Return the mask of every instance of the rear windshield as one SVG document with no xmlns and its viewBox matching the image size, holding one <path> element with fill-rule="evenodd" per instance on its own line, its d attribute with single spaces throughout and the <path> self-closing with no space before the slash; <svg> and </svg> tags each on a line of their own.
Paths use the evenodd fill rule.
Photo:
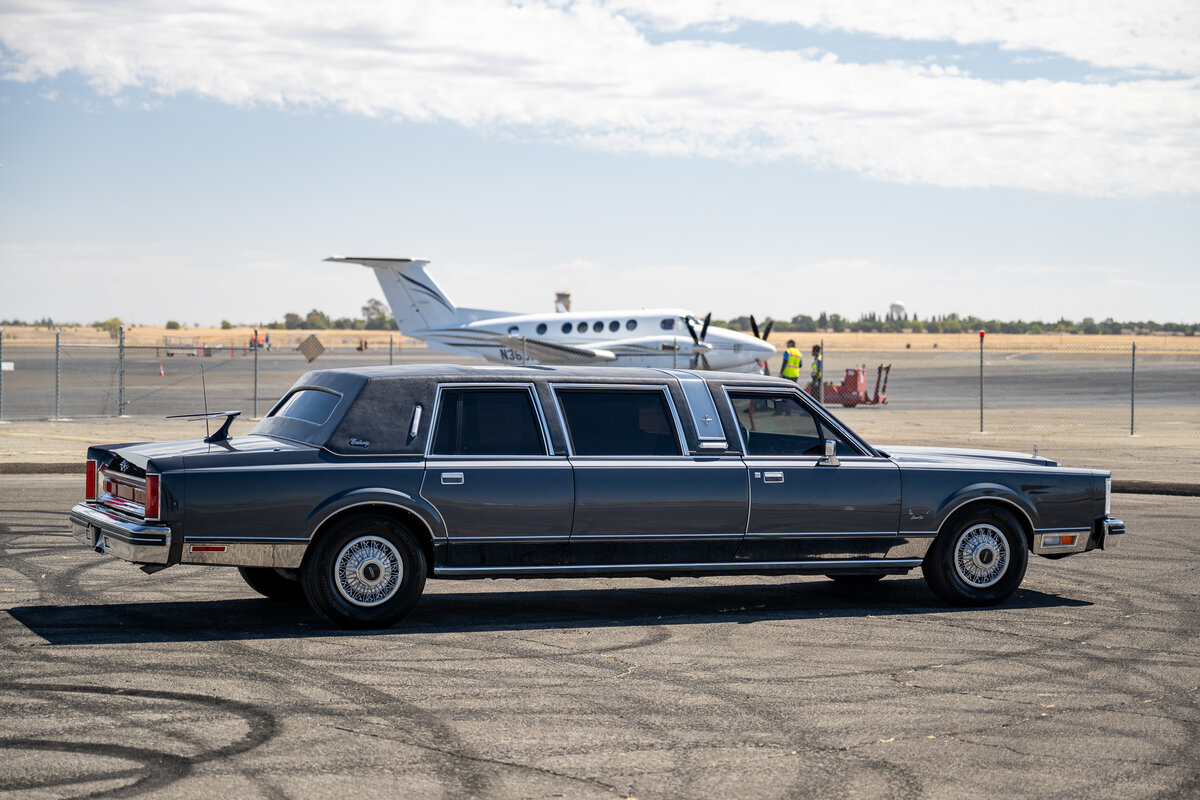
<svg viewBox="0 0 1200 800">
<path fill-rule="evenodd" d="M 341 395 L 327 390 L 317 389 L 300 389 L 293 392 L 274 410 L 270 416 L 293 418 L 320 425 L 327 421 L 340 400 Z"/>
</svg>

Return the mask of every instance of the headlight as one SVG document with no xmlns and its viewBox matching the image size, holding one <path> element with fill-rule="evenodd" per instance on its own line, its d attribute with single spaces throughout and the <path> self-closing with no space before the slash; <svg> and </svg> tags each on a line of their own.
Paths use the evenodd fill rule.
<svg viewBox="0 0 1200 800">
<path fill-rule="evenodd" d="M 1111 477 L 1105 479 L 1105 502 L 1104 511 L 1105 515 L 1109 514 L 1111 510 L 1111 505 L 1112 483 Z"/>
</svg>

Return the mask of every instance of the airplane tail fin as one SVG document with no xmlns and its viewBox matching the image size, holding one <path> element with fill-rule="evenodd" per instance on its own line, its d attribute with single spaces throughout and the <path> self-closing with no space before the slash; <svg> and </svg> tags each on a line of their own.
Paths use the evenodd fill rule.
<svg viewBox="0 0 1200 800">
<path fill-rule="evenodd" d="M 324 260 L 330 262 L 359 264 L 373 269 L 400 331 L 404 333 L 457 326 L 478 318 L 473 309 L 458 309 L 425 270 L 428 260 L 400 258 L 367 258 L 334 256 Z"/>
</svg>

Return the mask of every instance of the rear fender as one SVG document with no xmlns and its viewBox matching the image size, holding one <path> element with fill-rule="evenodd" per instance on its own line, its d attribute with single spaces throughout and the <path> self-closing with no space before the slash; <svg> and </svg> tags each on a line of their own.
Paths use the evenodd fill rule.
<svg viewBox="0 0 1200 800">
<path fill-rule="evenodd" d="M 444 522 L 434 507 L 419 496 L 385 488 L 377 487 L 348 490 L 330 497 L 313 509 L 304 526 L 304 536 L 311 539 L 328 520 L 355 507 L 386 506 L 400 509 L 416 516 L 423 523 L 426 530 L 417 532 L 427 535 L 434 544 L 444 541 L 447 535 Z"/>
</svg>

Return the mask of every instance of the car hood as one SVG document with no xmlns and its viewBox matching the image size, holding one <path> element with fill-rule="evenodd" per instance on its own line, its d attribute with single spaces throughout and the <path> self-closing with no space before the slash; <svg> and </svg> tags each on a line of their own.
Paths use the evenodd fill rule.
<svg viewBox="0 0 1200 800">
<path fill-rule="evenodd" d="M 897 462 L 914 462 L 952 464 L 958 464 L 966 466 L 978 466 L 982 463 L 999 463 L 1053 467 L 1059 466 L 1059 462 L 1042 457 L 1028 454 L 1006 451 L 916 446 L 893 446 L 881 445 L 876 448 Z"/>
</svg>

